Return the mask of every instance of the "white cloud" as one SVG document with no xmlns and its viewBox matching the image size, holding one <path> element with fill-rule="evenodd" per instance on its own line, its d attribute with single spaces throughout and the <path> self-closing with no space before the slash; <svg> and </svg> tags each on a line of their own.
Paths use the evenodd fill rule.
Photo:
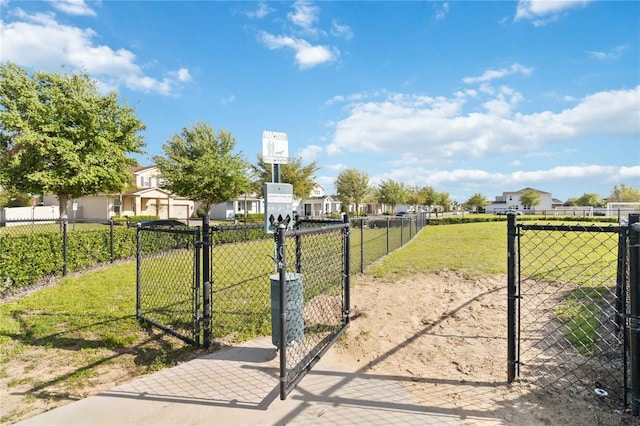
<svg viewBox="0 0 640 426">
<path fill-rule="evenodd" d="M 480 83 L 485 83 L 496 79 L 500 79 L 510 75 L 517 74 L 522 74 L 526 76 L 530 75 L 533 70 L 533 68 L 523 66 L 523 65 L 517 63 L 513 64 L 509 67 L 496 70 L 488 70 L 484 72 L 481 76 L 475 77 L 467 77 L 463 78 L 463 82 L 467 84 Z M 484 90 L 487 90 L 486 85 Z"/>
<path fill-rule="evenodd" d="M 348 166 L 342 163 L 336 163 L 338 164 L 333 164 L 328 166 L 327 168 L 333 171 L 339 171 L 337 172 L 344 170 L 348 168 Z"/>
<path fill-rule="evenodd" d="M 592 0 L 520 0 L 518 4 L 514 21 L 525 20 L 530 20 L 536 26 L 541 26 L 559 19 L 566 10 L 585 6 Z"/>
<path fill-rule="evenodd" d="M 331 34 L 338 37 L 341 37 L 347 40 L 351 40 L 353 37 L 353 33 L 351 29 L 348 25 L 339 24 L 335 18 L 332 22 Z"/>
<path fill-rule="evenodd" d="M 319 157 L 323 150 L 322 146 L 314 145 L 309 145 L 301 149 L 299 153 L 299 157 L 301 158 L 304 163 L 309 163 L 315 161 Z"/>
<path fill-rule="evenodd" d="M 315 34 L 318 32 L 314 27 L 318 20 L 318 16 L 320 9 L 312 4 L 313 3 L 303 0 L 298 0 L 291 6 L 295 11 L 288 13 L 288 17 L 291 22 L 305 31 L 311 34 Z"/>
<path fill-rule="evenodd" d="M 70 15 L 83 16 L 97 16 L 96 12 L 87 5 L 84 0 L 48 0 L 49 3 L 56 9 L 62 12 Z"/>
<path fill-rule="evenodd" d="M 230 95 L 220 99 L 220 104 L 225 105 L 233 103 L 236 99 L 235 95 Z"/>
<path fill-rule="evenodd" d="M 337 58 L 337 52 L 330 47 L 319 45 L 312 45 L 305 40 L 287 36 L 276 36 L 262 31 L 259 36 L 259 41 L 270 49 L 291 48 L 295 53 L 295 61 L 300 69 L 305 69 L 314 67 L 320 64 L 334 62 Z"/>
<path fill-rule="evenodd" d="M 519 160 L 512 160 L 508 165 L 512 167 L 518 167 L 522 166 L 522 162 Z"/>
<path fill-rule="evenodd" d="M 245 13 L 245 15 L 251 18 L 254 18 L 261 19 L 265 17 L 273 11 L 264 0 L 257 3 L 257 8 L 253 11 Z"/>
<path fill-rule="evenodd" d="M 484 190 L 488 188 L 504 189 L 506 182 L 510 186 L 524 186 L 549 184 L 554 186 L 559 182 L 569 182 L 587 179 L 597 179 L 614 183 L 627 181 L 640 178 L 640 166 L 627 167 L 600 165 L 573 165 L 556 167 L 547 170 L 515 171 L 510 173 L 490 172 L 478 169 L 431 170 L 426 168 L 412 167 L 394 169 L 393 171 L 376 177 L 377 180 L 390 178 L 411 185 L 417 184 L 421 186 L 446 187 L 453 187 L 480 188 Z"/>
<path fill-rule="evenodd" d="M 441 20 L 445 18 L 449 11 L 449 6 L 448 2 L 444 2 L 439 9 L 436 10 L 435 17 L 437 20 Z"/>
<path fill-rule="evenodd" d="M 468 98 L 460 95 L 450 98 L 438 98 L 401 94 L 389 94 L 386 99 L 378 101 L 360 101 L 350 105 L 347 117 L 337 122 L 333 139 L 326 149 L 327 154 L 336 154 L 342 152 L 364 152 L 385 153 L 410 152 L 418 159 L 441 160 L 488 156 L 493 154 L 513 152 L 526 153 L 539 151 L 547 145 L 584 136 L 601 135 L 619 135 L 640 136 L 640 85 L 633 89 L 600 92 L 584 97 L 574 106 L 559 112 L 545 111 L 527 114 L 509 112 L 510 108 L 522 100 L 522 96 L 508 88 L 503 88 L 493 99 L 494 103 L 484 102 L 485 112 L 462 113 Z"/>
<path fill-rule="evenodd" d="M 627 45 L 620 45 L 622 46 L 617 46 L 608 52 L 592 51 L 588 51 L 589 56 L 596 59 L 601 60 L 611 60 L 616 59 L 620 57 L 624 50 L 628 49 L 630 47 Z"/>
<path fill-rule="evenodd" d="M 173 94 L 180 84 L 192 80 L 187 68 L 169 72 L 161 79 L 146 75 L 137 63 L 135 53 L 125 49 L 114 49 L 106 45 L 98 45 L 93 42 L 99 35 L 90 28 L 81 28 L 58 23 L 53 14 L 40 14 L 28 15 L 19 9 L 14 12 L 18 20 L 7 23 L 3 22 L 0 28 L 0 37 L 3 41 L 3 60 L 8 60 L 23 66 L 48 71 L 58 70 L 63 65 L 73 72 L 85 70 L 94 78 L 98 80 L 99 87 L 113 89 L 123 85 L 131 89 L 168 95 Z"/>
</svg>

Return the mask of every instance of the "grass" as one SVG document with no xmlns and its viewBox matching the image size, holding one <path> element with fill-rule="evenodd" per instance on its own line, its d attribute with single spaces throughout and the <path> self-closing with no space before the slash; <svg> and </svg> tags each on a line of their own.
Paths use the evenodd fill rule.
<svg viewBox="0 0 640 426">
<path fill-rule="evenodd" d="M 4 373 L 0 377 L 1 388 L 11 387 L 11 392 L 24 395 L 19 410 L 3 409 L 0 422 L 4 423 L 17 421 L 28 413 L 33 404 L 44 401 L 48 405 L 83 396 L 82 389 L 93 386 L 92 379 L 103 374 L 109 367 L 121 372 L 120 381 L 161 369 L 193 356 L 194 350 L 176 339 L 142 325 L 135 318 L 135 263 L 128 263 L 89 273 L 80 277 L 62 279 L 58 284 L 17 300 L 0 305 L 0 368 Z"/>
<path fill-rule="evenodd" d="M 506 226 L 505 222 L 487 222 L 451 225 L 427 226 L 400 251 L 392 253 L 381 262 L 374 264 L 368 269 L 367 273 L 380 278 L 391 277 L 400 277 L 416 274 L 433 273 L 442 270 L 450 270 L 462 273 L 466 278 L 471 278 L 486 274 L 506 273 L 507 245 Z"/>
</svg>

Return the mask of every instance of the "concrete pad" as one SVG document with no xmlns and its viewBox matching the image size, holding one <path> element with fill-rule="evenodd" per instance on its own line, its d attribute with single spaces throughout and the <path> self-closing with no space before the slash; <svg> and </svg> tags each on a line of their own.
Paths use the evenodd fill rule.
<svg viewBox="0 0 640 426">
<path fill-rule="evenodd" d="M 459 421 L 448 412 L 435 412 L 411 403 L 411 394 L 395 381 L 383 377 L 358 373 L 340 363 L 331 350 L 310 371 L 284 401 L 279 399 L 279 363 L 276 351 L 268 337 L 211 354 L 142 378 L 80 401 L 69 404 L 23 421 L 16 425 L 221 425 L 340 424 L 361 425 L 392 424 L 415 425 L 461 425 Z"/>
</svg>

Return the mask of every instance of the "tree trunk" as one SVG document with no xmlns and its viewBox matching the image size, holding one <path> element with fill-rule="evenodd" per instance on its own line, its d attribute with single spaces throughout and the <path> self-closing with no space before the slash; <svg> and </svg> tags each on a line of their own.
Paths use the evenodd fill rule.
<svg viewBox="0 0 640 426">
<path fill-rule="evenodd" d="M 68 219 L 67 208 L 68 201 L 69 199 L 67 194 L 57 194 L 57 195 L 59 202 L 59 211 L 60 219 Z"/>
</svg>

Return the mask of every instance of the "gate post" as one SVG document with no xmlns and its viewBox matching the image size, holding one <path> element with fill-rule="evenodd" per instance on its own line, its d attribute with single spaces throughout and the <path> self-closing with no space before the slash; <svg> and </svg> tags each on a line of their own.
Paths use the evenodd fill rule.
<svg viewBox="0 0 640 426">
<path fill-rule="evenodd" d="M 344 290 L 343 324 L 349 324 L 350 320 L 350 259 L 351 255 L 350 250 L 350 232 L 351 234 L 350 220 L 348 214 L 344 214 L 343 220 L 346 225 L 343 229 L 344 241 Z"/>
<path fill-rule="evenodd" d="M 631 370 L 631 414 L 634 416 L 640 416 L 640 214 L 629 214 L 629 277 L 630 299 L 629 321 L 630 343 L 629 348 L 630 352 Z"/>
<path fill-rule="evenodd" d="M 209 210 L 203 218 L 202 241 L 203 241 L 202 248 L 202 268 L 203 290 L 203 344 L 204 348 L 208 349 L 211 344 L 211 304 L 210 259 L 210 231 Z"/>
<path fill-rule="evenodd" d="M 136 228 L 136 318 L 140 319 L 141 315 L 141 263 L 142 259 L 141 240 L 141 229 L 138 225 Z"/>
<path fill-rule="evenodd" d="M 516 241 L 517 235 L 516 218 L 516 214 L 508 214 L 507 217 L 507 277 L 508 281 L 507 286 L 508 299 L 507 314 L 507 320 L 508 368 L 507 374 L 508 378 L 508 383 L 512 383 L 515 379 L 517 362 L 516 355 L 516 299 L 518 299 L 516 281 Z"/>
<path fill-rule="evenodd" d="M 280 284 L 279 291 L 279 304 L 280 340 L 279 345 L 280 355 L 279 359 L 280 375 L 280 399 L 285 400 L 287 395 L 286 390 L 286 367 L 287 363 L 286 359 L 287 349 L 286 304 L 286 246 L 285 240 L 286 226 L 281 222 L 276 229 L 276 258 Z"/>
</svg>

